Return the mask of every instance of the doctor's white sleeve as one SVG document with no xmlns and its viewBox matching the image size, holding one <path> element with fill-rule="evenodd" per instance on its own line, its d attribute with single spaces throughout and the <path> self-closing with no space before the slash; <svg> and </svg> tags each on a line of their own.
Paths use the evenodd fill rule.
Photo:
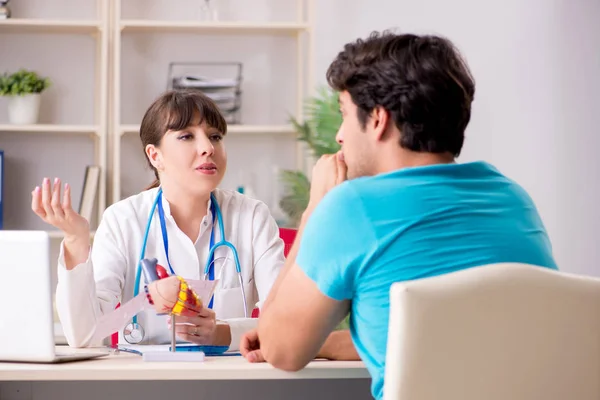
<svg viewBox="0 0 600 400">
<path fill-rule="evenodd" d="M 225 321 L 229 325 L 231 334 L 231 343 L 229 347 L 229 351 L 239 351 L 240 347 L 241 339 L 245 332 L 249 331 L 257 327 L 258 323 L 258 318 L 233 318 L 231 319 L 226 319 Z"/>
<path fill-rule="evenodd" d="M 260 309 L 265 301 L 285 262 L 284 249 L 284 244 L 279 234 L 279 229 L 267 206 L 262 202 L 256 207 L 252 225 L 253 233 L 253 245 L 254 263 L 253 270 L 254 282 L 258 295 L 258 300 L 257 307 Z M 246 331 L 256 328 L 259 319 L 245 318 L 238 318 L 226 320 L 230 327 L 232 340 L 230 350 L 239 350 L 241 338 Z"/>
<path fill-rule="evenodd" d="M 124 282 L 127 259 L 124 254 L 123 238 L 115 215 L 110 208 L 105 211 L 104 215 L 95 235 L 88 259 L 70 270 L 66 270 L 64 256 L 64 240 L 61 244 L 58 262 L 58 283 L 56 291 L 56 307 L 63 331 L 69 345 L 73 347 L 99 346 L 103 343 L 90 343 L 98 318 L 104 314 L 113 310 L 120 299 Z"/>
</svg>

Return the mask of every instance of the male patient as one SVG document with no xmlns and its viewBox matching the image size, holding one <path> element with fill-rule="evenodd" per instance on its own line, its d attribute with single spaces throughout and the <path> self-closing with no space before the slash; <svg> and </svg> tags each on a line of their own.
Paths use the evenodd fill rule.
<svg viewBox="0 0 600 400">
<path fill-rule="evenodd" d="M 345 45 L 327 71 L 328 82 L 337 91 L 343 120 L 337 136 L 342 149 L 340 153 L 320 158 L 314 169 L 310 200 L 292 251 L 261 312 L 257 331 L 251 332 L 243 339 L 244 353 L 249 359 L 259 356 L 279 369 L 300 370 L 321 351 L 325 344 L 343 346 L 343 335 L 332 341 L 331 331 L 350 310 L 351 339 L 372 377 L 372 395 L 378 399 L 382 397 L 388 325 L 389 289 L 394 282 L 424 278 L 482 265 L 504 262 L 518 262 L 556 269 L 548 236 L 534 204 L 524 189 L 486 162 L 455 162 L 461 151 L 474 97 L 474 83 L 467 65 L 450 42 L 440 37 L 383 33 Z"/>
</svg>

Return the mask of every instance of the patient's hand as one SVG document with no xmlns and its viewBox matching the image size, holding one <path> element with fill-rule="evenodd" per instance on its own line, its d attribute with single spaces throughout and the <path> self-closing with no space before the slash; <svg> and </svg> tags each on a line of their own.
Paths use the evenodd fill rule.
<svg viewBox="0 0 600 400">
<path fill-rule="evenodd" d="M 151 282 L 148 286 L 148 299 L 153 306 L 157 313 L 190 316 L 197 316 L 202 309 L 202 303 L 200 299 L 183 278 L 176 276 L 170 276 Z"/>
<path fill-rule="evenodd" d="M 256 363 L 265 361 L 260 348 L 260 342 L 258 337 L 258 333 L 256 329 L 252 329 L 244 334 L 241 339 L 240 347 L 240 351 L 243 357 L 245 357 L 249 362 Z"/>
</svg>

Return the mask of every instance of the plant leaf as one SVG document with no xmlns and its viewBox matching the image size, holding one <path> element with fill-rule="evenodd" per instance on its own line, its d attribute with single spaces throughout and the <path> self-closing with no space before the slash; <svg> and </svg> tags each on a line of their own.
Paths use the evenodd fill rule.
<svg viewBox="0 0 600 400">
<path fill-rule="evenodd" d="M 291 116 L 290 121 L 297 133 L 298 140 L 306 142 L 312 153 L 317 158 L 324 154 L 331 154 L 337 152 L 340 148 L 335 138 L 342 121 L 341 114 L 339 110 L 338 98 L 336 93 L 325 87 L 318 87 L 316 95 L 307 99 L 304 105 L 304 122 L 301 123 Z"/>
<path fill-rule="evenodd" d="M 290 121 L 297 135 L 297 140 L 306 143 L 314 157 L 318 158 L 323 155 L 337 152 L 341 148 L 335 139 L 342 121 L 337 94 L 327 87 L 322 86 L 317 88 L 316 95 L 305 100 L 304 105 L 304 120 L 300 121 L 290 116 Z M 281 179 L 284 185 L 285 194 L 280 201 L 280 206 L 290 219 L 290 223 L 296 226 L 308 204 L 310 192 L 310 183 L 308 179 L 303 173 L 296 171 L 282 171 Z"/>
<path fill-rule="evenodd" d="M 297 227 L 301 217 L 308 204 L 310 192 L 310 183 L 307 177 L 300 171 L 284 170 L 281 173 L 280 178 L 284 186 L 284 195 L 280 201 L 280 208 L 289 216 L 291 225 Z"/>
</svg>

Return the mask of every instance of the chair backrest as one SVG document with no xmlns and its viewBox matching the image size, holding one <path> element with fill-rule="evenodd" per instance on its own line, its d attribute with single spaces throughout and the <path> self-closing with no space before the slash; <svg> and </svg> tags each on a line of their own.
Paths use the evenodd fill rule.
<svg viewBox="0 0 600 400">
<path fill-rule="evenodd" d="M 562 400 L 567 399 L 600 400 L 600 279 L 574 275 L 523 264 L 497 264 L 473 268 L 445 275 L 392 285 L 384 390 L 384 399 L 505 400 Z"/>
<path fill-rule="evenodd" d="M 290 251 L 296 237 L 297 233 L 297 229 L 287 228 L 279 228 L 279 237 L 283 240 L 284 244 L 284 256 L 287 257 Z M 254 308 L 251 315 L 252 318 L 258 318 L 260 314 L 260 310 L 258 308 Z"/>
<path fill-rule="evenodd" d="M 287 257 L 296 237 L 297 231 L 296 229 L 286 228 L 279 228 L 279 233 L 280 237 L 284 242 L 284 255 Z"/>
</svg>

